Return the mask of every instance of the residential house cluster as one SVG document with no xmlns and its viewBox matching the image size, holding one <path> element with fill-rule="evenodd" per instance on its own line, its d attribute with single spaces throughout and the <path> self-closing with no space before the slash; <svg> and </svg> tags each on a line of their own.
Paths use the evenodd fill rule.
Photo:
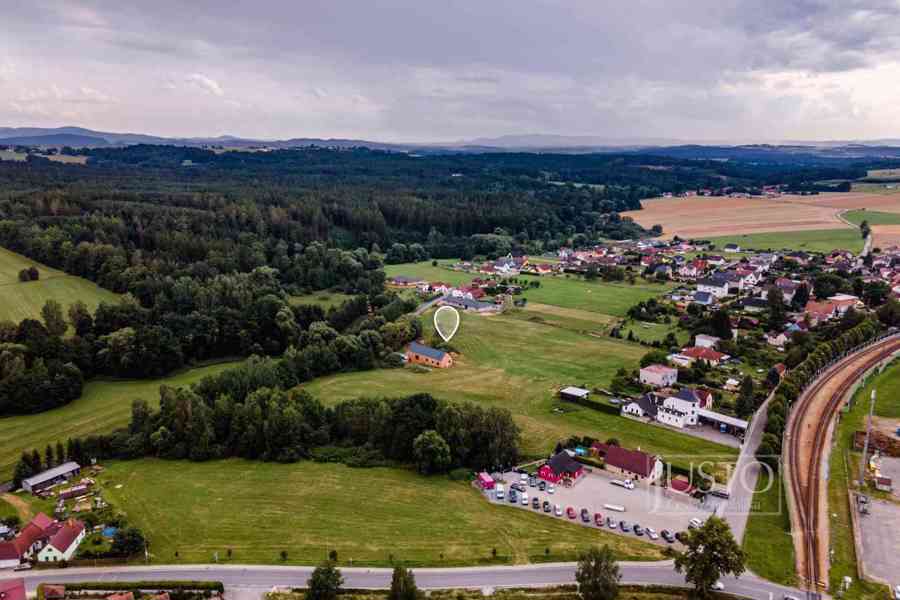
<svg viewBox="0 0 900 600">
<path fill-rule="evenodd" d="M 86 534 L 85 525 L 79 521 L 72 519 L 61 521 L 54 520 L 40 512 L 18 532 L 13 540 L 0 543 L 0 568 L 12 568 L 27 560 L 38 562 L 58 562 L 71 560 Z"/>
</svg>

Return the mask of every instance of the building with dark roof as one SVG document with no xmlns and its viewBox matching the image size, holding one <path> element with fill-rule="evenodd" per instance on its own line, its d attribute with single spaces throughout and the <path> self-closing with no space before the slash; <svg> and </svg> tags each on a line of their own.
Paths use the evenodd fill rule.
<svg viewBox="0 0 900 600">
<path fill-rule="evenodd" d="M 538 470 L 538 476 L 546 481 L 553 483 L 558 483 L 561 481 L 573 483 L 579 480 L 584 474 L 583 465 L 574 459 L 567 451 L 563 450 L 552 457 Z"/>
<path fill-rule="evenodd" d="M 22 488 L 29 492 L 35 494 L 42 490 L 62 482 L 66 481 L 79 473 L 81 468 L 79 464 L 72 461 L 70 461 L 37 474 L 22 481 Z"/>
<path fill-rule="evenodd" d="M 418 364 L 438 368 L 450 368 L 453 364 L 452 356 L 448 353 L 416 342 L 411 342 L 406 352 L 406 359 L 408 363 Z"/>
</svg>

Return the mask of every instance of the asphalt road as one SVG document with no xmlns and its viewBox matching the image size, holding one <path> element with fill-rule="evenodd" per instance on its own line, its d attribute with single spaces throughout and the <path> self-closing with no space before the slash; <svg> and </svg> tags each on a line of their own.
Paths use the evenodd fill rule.
<svg viewBox="0 0 900 600">
<path fill-rule="evenodd" d="M 172 566 L 91 568 L 74 568 L 62 570 L 19 572 L 3 571 L 0 578 L 24 577 L 28 591 L 33 591 L 38 583 L 62 583 L 80 581 L 188 580 L 214 580 L 223 582 L 230 597 L 242 600 L 256 598 L 273 587 L 304 587 L 313 567 L 246 566 L 232 565 Z M 574 563 L 551 563 L 540 565 L 486 567 L 414 569 L 418 586 L 426 589 L 459 588 L 535 587 L 574 583 Z M 674 572 L 671 562 L 620 563 L 624 584 L 658 584 L 678 586 L 685 585 L 683 577 Z M 800 598 L 800 592 L 771 583 L 748 573 L 738 579 L 728 578 L 724 579 L 725 591 L 760 600 L 779 600 L 788 592 Z M 389 588 L 391 569 L 341 568 L 347 588 Z"/>
</svg>

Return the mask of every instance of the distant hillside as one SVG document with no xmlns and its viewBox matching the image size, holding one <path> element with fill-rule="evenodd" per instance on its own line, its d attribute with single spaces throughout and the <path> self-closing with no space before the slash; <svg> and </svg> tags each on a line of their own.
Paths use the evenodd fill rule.
<svg viewBox="0 0 900 600">
<path fill-rule="evenodd" d="M 40 135 L 36 135 L 0 138 L 0 146 L 12 146 L 16 145 L 27 146 L 50 147 L 64 146 L 77 147 L 96 147 L 109 145 L 108 141 L 100 137 L 95 137 L 69 133 L 56 133 L 58 134 Z"/>
</svg>

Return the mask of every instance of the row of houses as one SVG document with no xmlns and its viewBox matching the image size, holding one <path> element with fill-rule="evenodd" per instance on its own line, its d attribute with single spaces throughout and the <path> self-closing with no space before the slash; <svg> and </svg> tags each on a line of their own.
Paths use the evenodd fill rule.
<svg viewBox="0 0 900 600">
<path fill-rule="evenodd" d="M 649 454 L 638 449 L 632 450 L 613 444 L 595 442 L 589 450 L 590 456 L 603 461 L 605 470 L 610 473 L 640 482 L 651 483 L 659 480 L 663 473 L 664 465 L 659 456 Z M 563 450 L 553 456 L 537 470 L 538 477 L 550 483 L 571 485 L 577 483 L 585 474 L 584 464 L 575 459 L 576 453 L 571 450 Z"/>
</svg>

